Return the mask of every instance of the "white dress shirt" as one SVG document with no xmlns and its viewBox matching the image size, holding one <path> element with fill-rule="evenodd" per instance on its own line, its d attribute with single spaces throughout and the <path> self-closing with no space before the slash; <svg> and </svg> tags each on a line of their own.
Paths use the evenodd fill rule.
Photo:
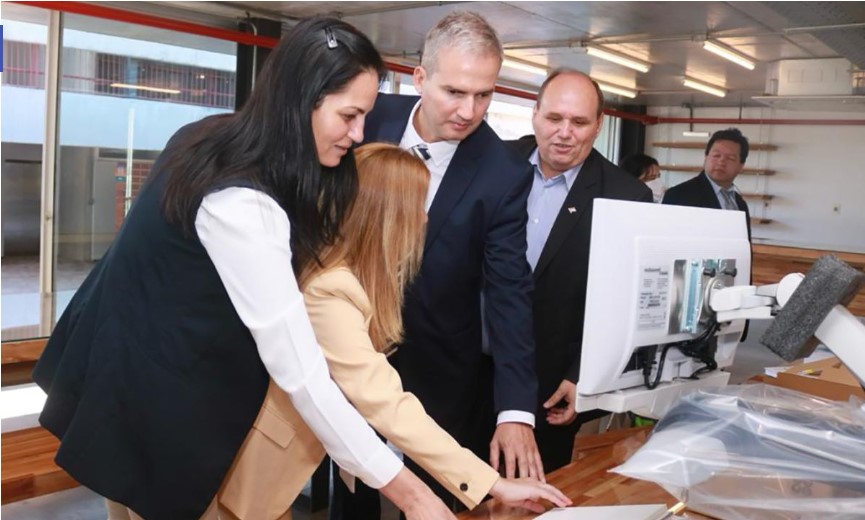
<svg viewBox="0 0 865 520">
<path fill-rule="evenodd" d="M 253 336 L 260 356 L 270 376 L 290 397 L 297 410 L 337 464 L 375 489 L 391 481 L 402 468 L 402 462 L 389 450 L 355 409 L 351 406 L 330 377 L 325 359 L 317 342 L 291 266 L 290 225 L 287 215 L 272 198 L 258 191 L 246 188 L 233 187 L 207 195 L 198 210 L 195 225 L 198 236 L 214 265 L 236 311 Z"/>
<path fill-rule="evenodd" d="M 425 203 L 425 210 L 428 212 L 451 160 L 455 153 L 460 141 L 440 141 L 432 143 L 426 143 L 418 134 L 413 124 L 414 116 L 421 102 L 418 102 L 410 113 L 409 120 L 399 146 L 404 149 L 409 150 L 416 145 L 425 143 L 431 157 L 425 163 L 430 173 L 430 179 L 428 191 Z"/>
<path fill-rule="evenodd" d="M 422 143 L 427 145 L 427 149 L 431 157 L 425 163 L 430 172 L 430 181 L 424 209 L 428 212 L 450 163 L 456 151 L 460 141 L 440 141 L 432 143 L 426 143 L 419 135 L 413 124 L 415 114 L 420 106 L 419 100 L 410 113 L 406 127 L 399 146 L 404 149 L 409 150 L 414 146 Z M 527 424 L 534 428 L 535 421 L 534 414 L 528 412 L 516 410 L 502 410 L 497 417 L 497 424 L 508 422 L 517 422 Z"/>
</svg>

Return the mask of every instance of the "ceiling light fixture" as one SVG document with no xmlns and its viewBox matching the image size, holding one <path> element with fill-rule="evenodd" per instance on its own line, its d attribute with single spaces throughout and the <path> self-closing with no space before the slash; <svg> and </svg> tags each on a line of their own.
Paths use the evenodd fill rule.
<svg viewBox="0 0 865 520">
<path fill-rule="evenodd" d="M 502 65 L 509 68 L 523 71 L 538 75 L 545 76 L 547 75 L 548 71 L 546 67 L 542 65 L 530 62 L 507 57 L 505 57 L 503 61 Z"/>
<path fill-rule="evenodd" d="M 704 92 L 722 98 L 726 96 L 727 91 L 719 87 L 705 84 L 688 78 L 685 78 L 683 82 L 684 86 Z"/>
<path fill-rule="evenodd" d="M 710 136 L 709 132 L 705 131 L 683 131 L 682 135 L 685 137 L 696 137 L 705 138 Z"/>
<path fill-rule="evenodd" d="M 638 92 L 633 90 L 622 87 L 606 84 L 597 80 L 598 85 L 602 91 L 611 93 L 633 99 L 638 95 Z"/>
<path fill-rule="evenodd" d="M 747 58 L 733 49 L 719 43 L 707 40 L 703 44 L 704 49 L 730 61 L 749 70 L 755 70 L 755 62 Z"/>
<path fill-rule="evenodd" d="M 650 64 L 622 54 L 598 47 L 587 46 L 586 48 L 587 54 L 636 70 L 643 73 L 649 72 Z"/>
<path fill-rule="evenodd" d="M 134 90 L 140 90 L 152 92 L 171 94 L 180 94 L 181 90 L 154 87 L 121 83 L 111 83 L 109 86 L 113 88 L 124 88 Z"/>
</svg>

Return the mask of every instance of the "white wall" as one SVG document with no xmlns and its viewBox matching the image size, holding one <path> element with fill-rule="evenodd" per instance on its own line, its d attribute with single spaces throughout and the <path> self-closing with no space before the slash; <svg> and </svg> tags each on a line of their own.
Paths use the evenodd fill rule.
<svg viewBox="0 0 865 520">
<path fill-rule="evenodd" d="M 777 151 L 752 151 L 745 166 L 776 170 L 775 176 L 765 177 L 740 175 L 735 183 L 741 191 L 771 194 L 776 197 L 767 203 L 755 200 L 749 201 L 751 216 L 771 218 L 773 223 L 753 226 L 754 242 L 781 245 L 855 252 L 865 252 L 865 126 L 807 126 L 762 124 L 737 126 L 752 142 L 777 145 Z M 704 150 L 685 150 L 653 147 L 652 143 L 659 141 L 696 141 L 705 143 L 707 138 L 684 138 L 681 133 L 689 127 L 685 124 L 648 125 L 646 133 L 646 153 L 657 158 L 661 164 L 703 166 Z M 749 108 L 742 110 L 741 118 L 788 119 L 865 119 L 865 112 L 786 111 L 767 108 Z M 695 110 L 696 118 L 739 118 L 739 108 L 703 108 Z M 680 107 L 652 107 L 648 114 L 663 117 L 688 117 L 688 110 Z M 669 187 L 689 179 L 693 174 L 663 171 L 664 184 Z M 694 130 L 712 132 L 737 125 L 721 124 L 717 125 L 695 125 Z"/>
</svg>

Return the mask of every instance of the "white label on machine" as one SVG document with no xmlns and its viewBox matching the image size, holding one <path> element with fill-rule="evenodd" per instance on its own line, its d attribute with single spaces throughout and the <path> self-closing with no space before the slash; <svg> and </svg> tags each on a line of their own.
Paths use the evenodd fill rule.
<svg viewBox="0 0 865 520">
<path fill-rule="evenodd" d="M 668 296 L 670 280 L 670 272 L 668 267 L 658 266 L 644 266 L 641 270 L 639 288 L 639 304 L 637 320 L 637 330 L 666 330 L 668 322 Z"/>
</svg>

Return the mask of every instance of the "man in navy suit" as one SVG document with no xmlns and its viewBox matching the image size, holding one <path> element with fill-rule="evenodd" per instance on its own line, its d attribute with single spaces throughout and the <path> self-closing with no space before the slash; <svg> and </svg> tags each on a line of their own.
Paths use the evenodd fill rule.
<svg viewBox="0 0 865 520">
<path fill-rule="evenodd" d="M 734 183 L 737 176 L 742 172 L 749 153 L 749 144 L 747 138 L 735 127 L 713 133 L 706 147 L 704 169 L 698 176 L 675 186 L 666 191 L 662 203 L 685 206 L 744 211 L 750 239 L 751 233 L 748 205 L 736 190 Z"/>
<path fill-rule="evenodd" d="M 365 141 L 391 141 L 421 156 L 432 174 L 426 204 L 429 219 L 421 272 L 407 292 L 404 313 L 405 336 L 394 360 L 406 390 L 416 394 L 432 418 L 458 441 L 497 468 L 502 461 L 505 475 L 543 478 L 543 469 L 533 433 L 537 388 L 531 309 L 532 277 L 526 258 L 526 201 L 531 185 L 527 162 L 513 155 L 483 119 L 489 106 L 503 57 L 502 46 L 495 32 L 483 18 L 473 13 L 454 12 L 439 21 L 426 37 L 421 65 L 414 70 L 413 80 L 420 97 L 380 95 L 365 124 Z M 350 495 L 337 488 L 330 518 L 376 518 L 377 496 L 371 498 L 368 489 Z M 488 327 L 489 353 L 482 350 L 482 311 Z M 427 477 L 427 482 L 448 502 L 454 498 Z"/>
<path fill-rule="evenodd" d="M 602 415 L 594 412 L 577 415 L 575 411 L 576 384 L 581 371 L 581 350 L 594 200 L 598 198 L 652 202 L 652 193 L 648 187 L 603 157 L 593 146 L 602 128 L 604 99 L 597 83 L 584 73 L 568 69 L 558 69 L 550 73 L 540 88 L 532 119 L 534 134 L 510 143 L 514 150 L 533 165 L 532 187 L 528 202 L 527 258 L 533 269 L 535 288 L 533 295 L 534 329 L 540 393 L 536 413 L 539 417 L 535 432 L 545 470 L 554 470 L 570 462 L 575 434 L 581 425 Z"/>
</svg>

